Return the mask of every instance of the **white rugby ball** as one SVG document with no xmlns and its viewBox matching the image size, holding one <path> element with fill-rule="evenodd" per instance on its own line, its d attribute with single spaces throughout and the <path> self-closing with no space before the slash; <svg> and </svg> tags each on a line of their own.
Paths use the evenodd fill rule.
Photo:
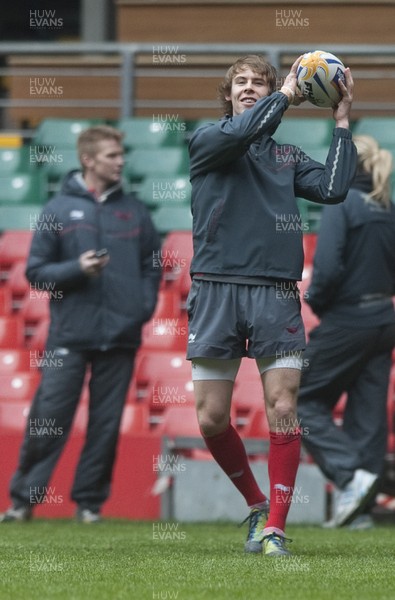
<svg viewBox="0 0 395 600">
<path fill-rule="evenodd" d="M 340 91 L 338 83 L 341 78 L 344 82 L 344 75 L 345 67 L 341 60 L 331 53 L 319 50 L 305 53 L 298 67 L 297 74 L 297 84 L 303 95 L 310 102 L 319 107 L 335 107 L 341 99 L 342 95 Z"/>
</svg>

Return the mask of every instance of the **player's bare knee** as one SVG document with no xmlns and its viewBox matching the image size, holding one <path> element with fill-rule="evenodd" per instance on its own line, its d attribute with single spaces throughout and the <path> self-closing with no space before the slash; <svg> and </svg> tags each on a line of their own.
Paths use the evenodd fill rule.
<svg viewBox="0 0 395 600">
<path fill-rule="evenodd" d="M 198 420 L 200 429 L 202 433 L 205 437 L 211 437 L 219 434 L 226 430 L 229 424 L 229 415 L 214 413 L 209 413 L 205 411 L 198 412 Z"/>
</svg>

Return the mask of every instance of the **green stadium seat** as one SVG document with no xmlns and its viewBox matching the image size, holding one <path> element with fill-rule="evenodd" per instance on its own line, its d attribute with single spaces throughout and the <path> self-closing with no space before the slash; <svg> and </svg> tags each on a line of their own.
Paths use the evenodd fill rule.
<svg viewBox="0 0 395 600">
<path fill-rule="evenodd" d="M 59 181 L 70 171 L 74 169 L 80 169 L 81 165 L 79 159 L 77 149 L 63 148 L 57 151 L 53 156 L 49 156 L 47 161 L 42 161 L 40 168 L 42 169 L 46 177 L 50 181 Z"/>
<path fill-rule="evenodd" d="M 277 143 L 282 144 L 293 144 L 303 148 L 322 147 L 328 147 L 331 141 L 334 124 L 333 119 L 321 118 L 309 118 L 303 117 L 301 118 L 285 118 L 280 124 L 273 136 Z"/>
<path fill-rule="evenodd" d="M 173 115 L 158 115 L 161 119 L 141 117 L 127 118 L 119 120 L 116 126 L 124 133 L 124 147 L 129 150 L 133 148 L 146 147 L 152 148 L 166 146 L 175 146 L 184 144 L 186 127 L 186 123 L 176 118 L 170 119 Z"/>
<path fill-rule="evenodd" d="M 15 205 L 0 205 L 0 225 L 1 231 L 14 230 L 34 230 L 38 217 L 42 211 L 43 206 L 38 204 L 34 205 L 23 204 Z"/>
<path fill-rule="evenodd" d="M 303 231 L 306 234 L 315 234 L 319 232 L 319 230 L 323 205 L 321 204 L 309 201 L 303 198 L 297 198 L 297 202 L 303 225 L 307 229 Z"/>
<path fill-rule="evenodd" d="M 151 149 L 145 148 L 139 148 L 131 151 L 125 156 L 126 162 L 124 172 L 126 178 L 134 182 L 141 181 L 147 177 L 159 176 L 168 177 L 174 175 L 189 173 L 189 158 L 187 148 L 183 146 L 179 147 L 155 148 Z"/>
<path fill-rule="evenodd" d="M 38 172 L 32 172 L 28 173 L 22 173 L 0 176 L 0 205 L 21 203 L 28 204 L 37 204 L 44 203 L 46 199 L 46 194 L 43 176 Z"/>
<path fill-rule="evenodd" d="M 353 135 L 369 135 L 376 139 L 380 145 L 386 148 L 393 148 L 395 145 L 395 117 L 362 117 L 354 124 L 353 131 Z"/>
<path fill-rule="evenodd" d="M 329 150 L 329 147 L 303 147 L 302 149 L 305 154 L 306 154 L 314 160 L 321 163 L 325 165 Z"/>
<path fill-rule="evenodd" d="M 161 235 L 165 235 L 173 231 L 177 231 L 192 230 L 192 216 L 190 206 L 161 206 L 155 211 L 151 215 L 155 226 L 157 230 Z"/>
<path fill-rule="evenodd" d="M 147 177 L 138 188 L 136 191 L 139 198 L 148 208 L 155 208 L 163 205 L 176 204 L 190 204 L 191 198 L 191 185 L 189 179 L 189 175 L 176 175 L 172 177 Z"/>
<path fill-rule="evenodd" d="M 75 148 L 79 134 L 84 130 L 93 125 L 98 124 L 98 120 L 80 119 L 47 118 L 43 120 L 38 127 L 33 138 L 32 145 L 37 146 L 56 146 L 56 148 Z M 46 149 L 38 148 L 37 152 L 42 152 Z M 47 147 L 46 151 L 50 150 Z"/>
<path fill-rule="evenodd" d="M 25 173 L 31 170 L 32 165 L 29 159 L 29 147 L 25 146 L 20 147 L 6 148 L 0 148 L 0 176 L 18 173 Z"/>
</svg>

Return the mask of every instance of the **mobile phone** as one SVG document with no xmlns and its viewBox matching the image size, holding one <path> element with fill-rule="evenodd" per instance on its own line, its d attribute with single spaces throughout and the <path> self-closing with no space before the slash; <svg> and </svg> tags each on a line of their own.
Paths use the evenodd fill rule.
<svg viewBox="0 0 395 600">
<path fill-rule="evenodd" d="M 105 248 L 98 250 L 95 252 L 95 256 L 96 258 L 100 258 L 107 255 L 108 254 L 108 250 Z"/>
</svg>

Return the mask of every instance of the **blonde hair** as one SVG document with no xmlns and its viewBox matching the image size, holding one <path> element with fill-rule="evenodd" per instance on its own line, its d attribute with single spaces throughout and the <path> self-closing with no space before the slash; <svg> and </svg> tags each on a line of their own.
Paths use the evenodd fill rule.
<svg viewBox="0 0 395 600">
<path fill-rule="evenodd" d="M 362 170 L 371 175 L 372 179 L 372 192 L 367 196 L 388 208 L 391 201 L 391 184 L 390 180 L 392 169 L 392 155 L 388 150 L 382 149 L 373 137 L 366 135 L 357 135 L 352 138 L 357 149 L 358 157 L 358 165 Z"/>
<path fill-rule="evenodd" d="M 267 62 L 263 56 L 252 54 L 240 58 L 229 68 L 222 83 L 218 86 L 218 97 L 222 105 L 225 114 L 233 115 L 232 101 L 226 99 L 230 94 L 234 77 L 245 70 L 249 68 L 254 72 L 258 74 L 265 79 L 271 93 L 275 90 L 277 77 L 277 71 L 271 64 Z"/>
<path fill-rule="evenodd" d="M 81 132 L 77 141 L 77 148 L 80 160 L 81 161 L 84 154 L 93 157 L 98 151 L 98 143 L 103 140 L 113 140 L 122 145 L 123 136 L 122 132 L 110 126 L 104 125 L 96 125 L 98 126 L 93 126 Z"/>
</svg>

